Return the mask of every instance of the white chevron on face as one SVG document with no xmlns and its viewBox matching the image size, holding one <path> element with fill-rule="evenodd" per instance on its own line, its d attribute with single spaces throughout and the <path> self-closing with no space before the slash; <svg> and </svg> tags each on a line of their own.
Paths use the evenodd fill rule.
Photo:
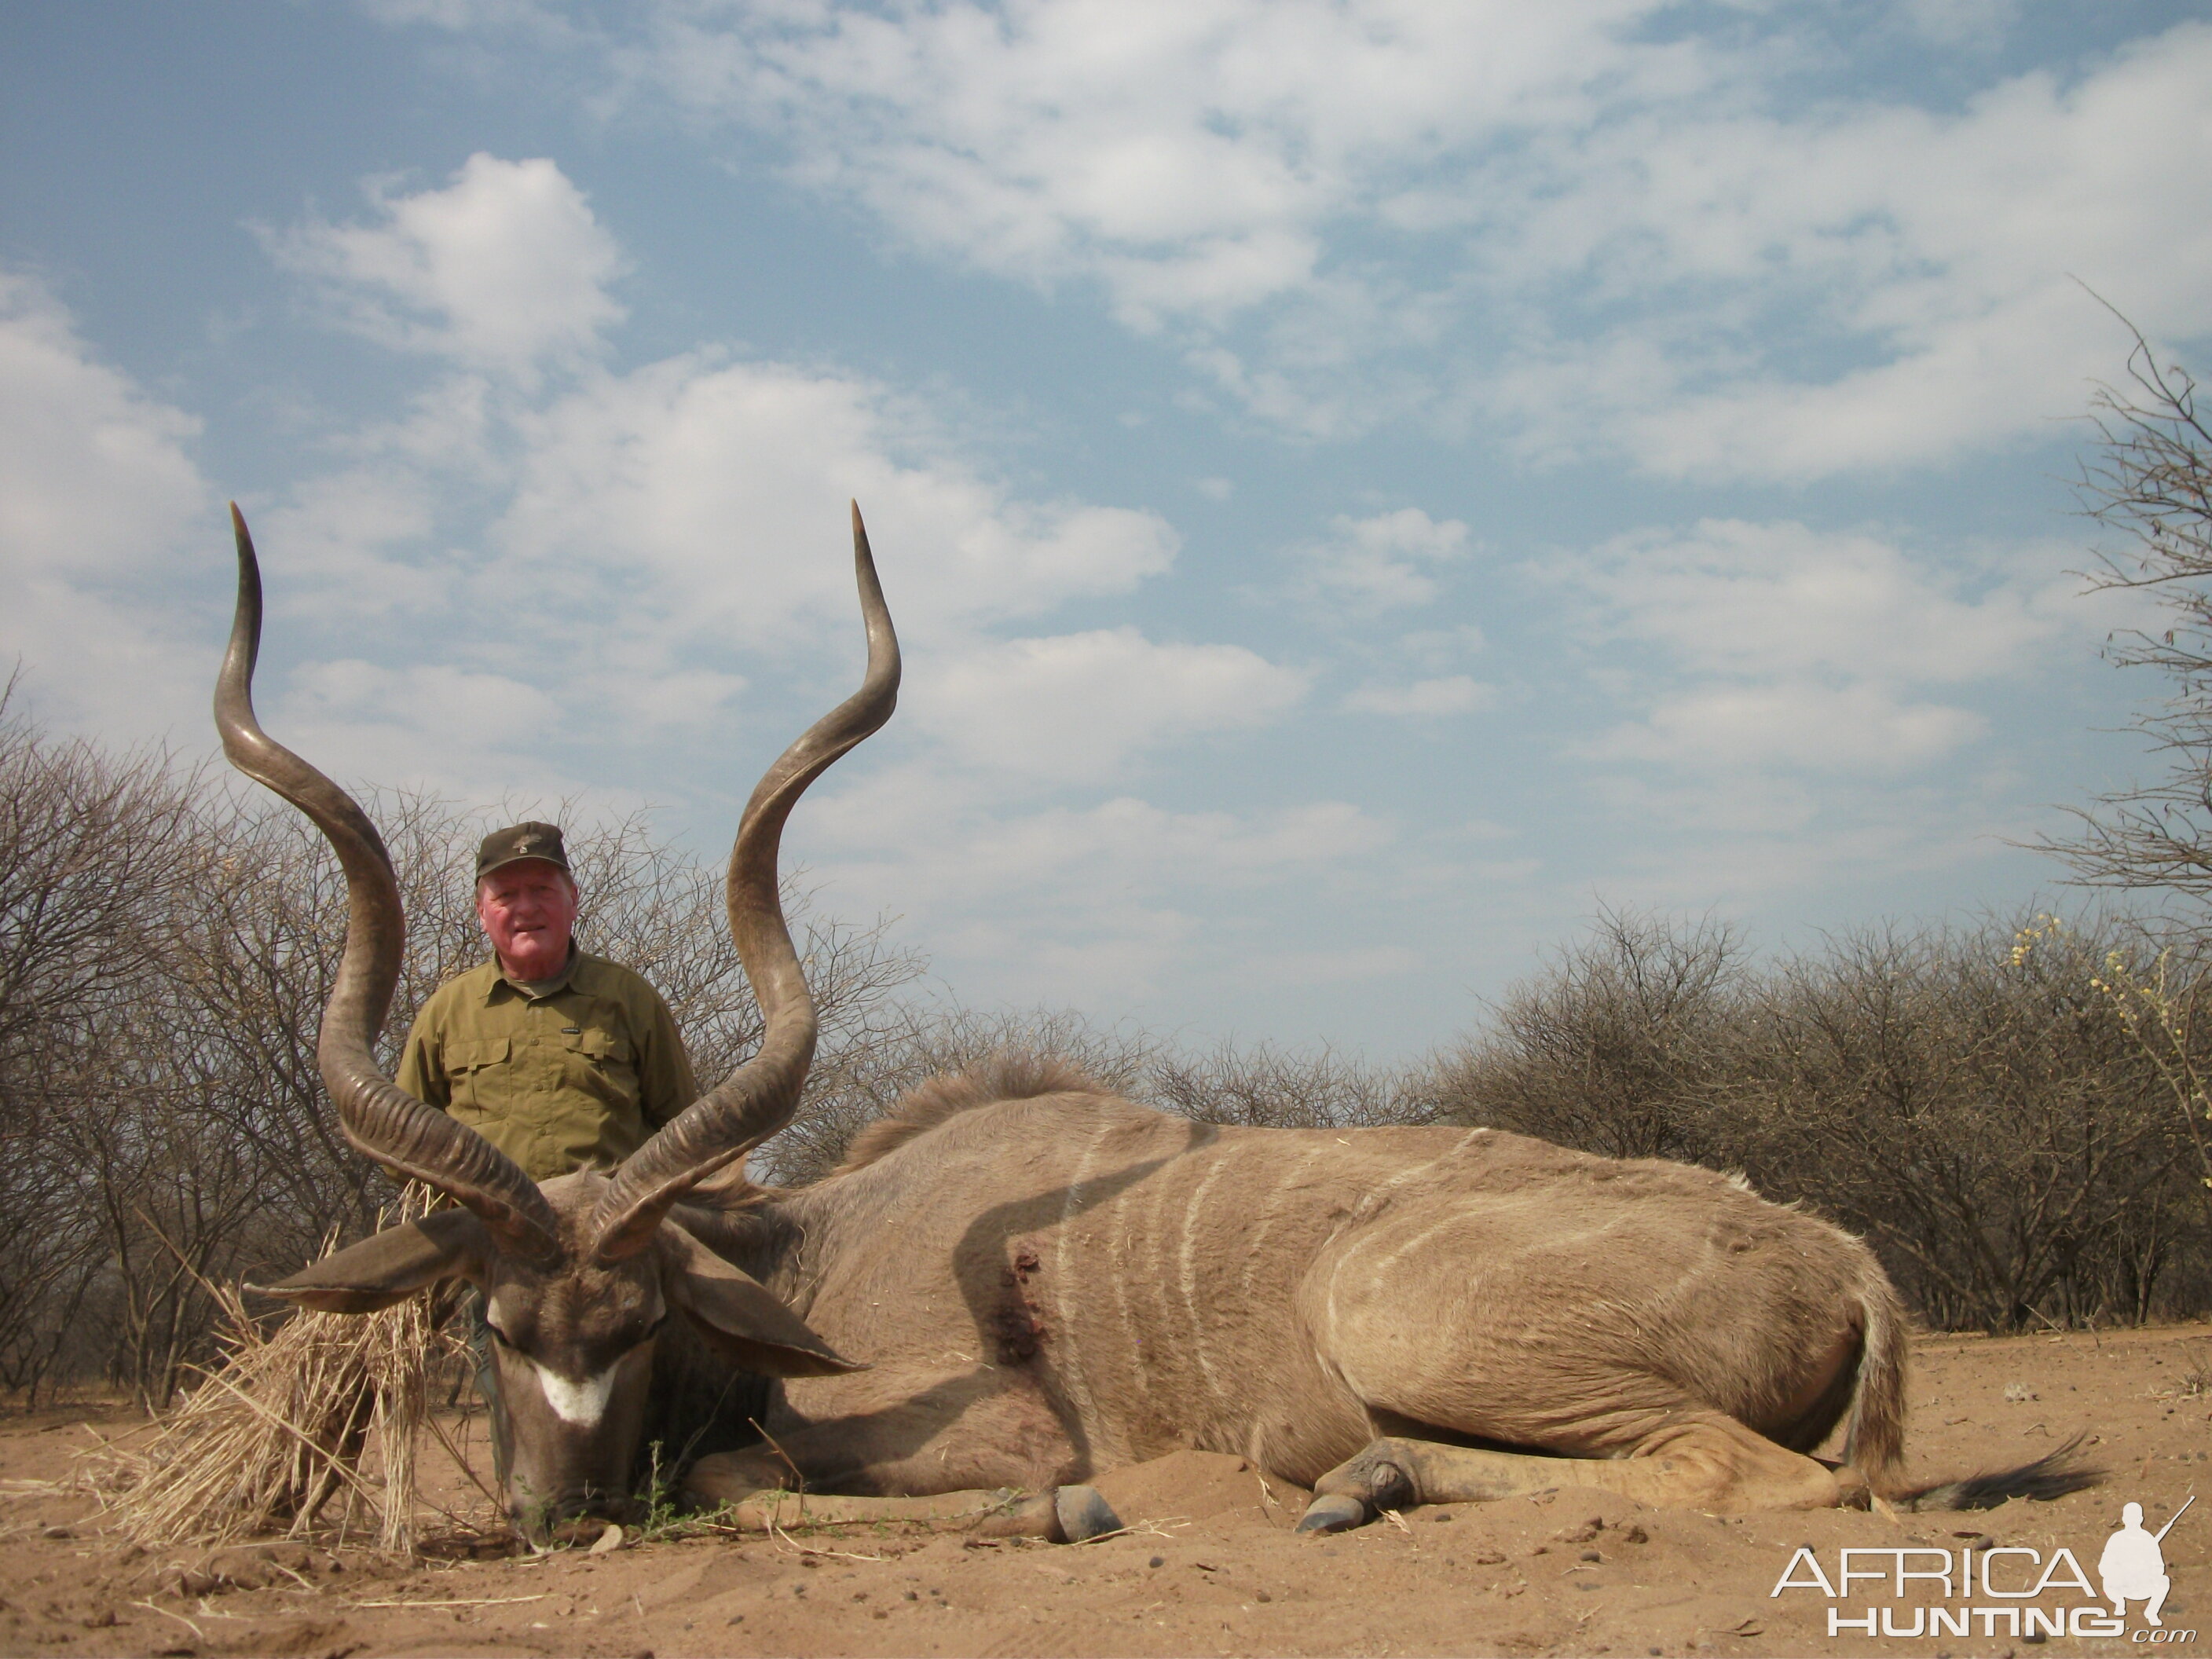
<svg viewBox="0 0 2212 1659">
<path fill-rule="evenodd" d="M 590 1426 L 599 1422 L 606 1408 L 620 1361 L 580 1382 L 563 1377 L 534 1359 L 530 1361 L 547 1403 L 561 1419 L 575 1426 Z"/>
</svg>

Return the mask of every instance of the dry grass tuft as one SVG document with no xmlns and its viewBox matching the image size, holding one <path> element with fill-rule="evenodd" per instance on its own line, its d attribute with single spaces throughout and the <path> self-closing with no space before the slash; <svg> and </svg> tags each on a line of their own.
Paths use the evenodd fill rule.
<svg viewBox="0 0 2212 1659">
<path fill-rule="evenodd" d="M 110 1446 L 99 1454 L 92 1480 L 120 1534 L 144 1547 L 221 1545 L 275 1534 L 297 1537 L 334 1529 L 341 1538 L 373 1535 L 384 1550 L 410 1555 L 417 1545 L 416 1453 L 422 1431 L 437 1430 L 429 1410 L 431 1376 L 469 1360 L 465 1340 L 427 1290 L 382 1312 L 358 1316 L 298 1312 L 264 1336 L 235 1288 L 213 1287 L 222 1310 L 224 1355 L 182 1406 L 159 1421 L 150 1438 L 137 1447 Z M 424 1189 L 410 1185 L 400 1200 L 399 1218 L 420 1215 L 426 1207 Z M 319 1520 L 339 1499 L 334 1526 Z M 374 1473 L 363 1455 L 374 1447 Z"/>
<path fill-rule="evenodd" d="M 2199 1398 L 2212 1395 L 2212 1343 L 2191 1343 L 2185 1346 L 2182 1352 L 2183 1372 L 2176 1390 L 2182 1398 Z"/>
</svg>

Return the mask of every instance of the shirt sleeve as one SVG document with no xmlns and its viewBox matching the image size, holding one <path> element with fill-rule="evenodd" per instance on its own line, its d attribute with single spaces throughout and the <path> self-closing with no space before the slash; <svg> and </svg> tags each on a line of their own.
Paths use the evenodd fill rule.
<svg viewBox="0 0 2212 1659">
<path fill-rule="evenodd" d="M 658 1129 L 699 1098 L 701 1091 L 672 1015 L 659 994 L 646 986 L 649 1013 L 644 1021 L 639 1067 L 641 1111 L 648 1126 Z"/>
<path fill-rule="evenodd" d="M 451 1097 L 450 1084 L 442 1064 L 442 1048 L 430 1003 L 417 1012 L 403 1050 L 395 1079 L 400 1090 L 442 1110 L 448 1109 Z"/>
</svg>

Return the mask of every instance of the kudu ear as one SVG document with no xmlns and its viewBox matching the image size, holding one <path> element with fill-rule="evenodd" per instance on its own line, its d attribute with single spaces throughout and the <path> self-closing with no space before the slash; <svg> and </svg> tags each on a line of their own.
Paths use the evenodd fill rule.
<svg viewBox="0 0 2212 1659">
<path fill-rule="evenodd" d="M 481 1279 L 491 1242 L 479 1218 L 462 1210 L 443 1210 L 389 1229 L 319 1260 L 264 1292 L 313 1310 L 343 1314 L 367 1314 L 393 1305 L 424 1285 L 450 1276 Z"/>
<path fill-rule="evenodd" d="M 664 1220 L 655 1240 L 672 1258 L 663 1284 L 669 1300 L 684 1311 L 709 1345 L 745 1370 L 773 1376 L 815 1376 L 843 1374 L 867 1369 L 865 1363 L 844 1359 L 767 1288 L 701 1244 L 678 1225 Z"/>
</svg>

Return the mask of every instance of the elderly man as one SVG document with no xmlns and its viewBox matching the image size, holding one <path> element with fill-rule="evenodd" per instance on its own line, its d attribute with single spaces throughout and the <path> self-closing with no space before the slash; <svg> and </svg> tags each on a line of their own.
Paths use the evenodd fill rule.
<svg viewBox="0 0 2212 1659">
<path fill-rule="evenodd" d="M 477 908 L 495 959 L 446 983 L 422 1005 L 410 1030 L 396 1079 L 403 1089 L 471 1126 L 540 1182 L 588 1167 L 611 1168 L 698 1097 L 699 1090 L 672 1016 L 658 994 L 638 974 L 575 949 L 571 935 L 580 902 L 559 828 L 530 821 L 496 831 L 482 841 L 477 858 Z M 489 1334 L 480 1303 L 474 1315 L 477 1387 L 488 1406 L 495 1480 L 503 1488 L 510 1457 L 511 1431 L 488 1347 Z"/>
<path fill-rule="evenodd" d="M 698 1097 L 699 1091 L 672 1016 L 658 994 L 635 972 L 576 950 L 571 937 L 580 901 L 558 827 L 531 821 L 485 836 L 477 860 L 477 913 L 495 954 L 493 960 L 447 983 L 430 997 L 416 1017 L 397 1075 L 401 1087 L 478 1131 L 539 1182 L 587 1167 L 611 1168 Z"/>
</svg>

